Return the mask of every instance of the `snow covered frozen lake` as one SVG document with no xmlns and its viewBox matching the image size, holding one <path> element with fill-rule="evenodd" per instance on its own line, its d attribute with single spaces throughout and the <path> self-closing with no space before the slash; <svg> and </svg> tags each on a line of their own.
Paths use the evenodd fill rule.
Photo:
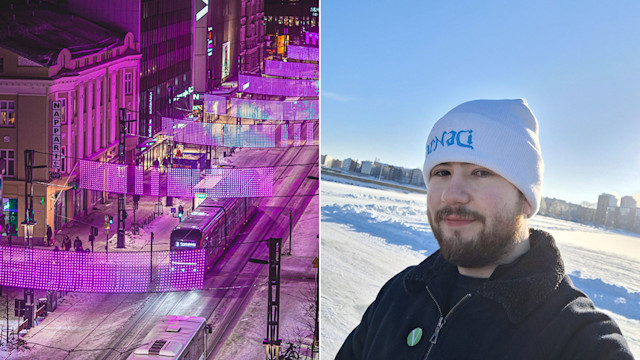
<svg viewBox="0 0 640 360">
<path fill-rule="evenodd" d="M 439 248 L 427 222 L 426 211 L 426 195 L 413 193 L 357 182 L 323 174 L 321 185 L 321 249 L 322 269 L 321 292 L 321 353 L 323 359 L 333 359 L 347 335 L 359 322 L 368 305 L 374 300 L 381 286 L 395 274 L 408 266 L 417 264 Z M 562 254 L 566 270 L 576 286 L 588 295 L 598 307 L 610 314 L 619 325 L 635 357 L 640 359 L 640 235 L 613 231 L 537 215 L 530 222 L 530 226 L 547 231 L 554 236 Z"/>
</svg>

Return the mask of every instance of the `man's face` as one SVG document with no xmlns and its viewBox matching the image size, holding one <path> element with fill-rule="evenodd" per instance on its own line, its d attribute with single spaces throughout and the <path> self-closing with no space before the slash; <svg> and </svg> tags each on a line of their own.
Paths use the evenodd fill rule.
<svg viewBox="0 0 640 360">
<path fill-rule="evenodd" d="M 519 190 L 512 184 L 501 176 L 490 170 L 481 166 L 469 163 L 450 162 L 437 165 L 431 171 L 428 185 L 427 212 L 432 230 L 440 246 L 441 252 L 445 259 L 452 263 L 465 268 L 477 268 L 498 263 L 513 247 L 520 240 L 519 235 L 522 230 L 522 224 L 527 213 L 531 213 L 531 207 Z"/>
</svg>

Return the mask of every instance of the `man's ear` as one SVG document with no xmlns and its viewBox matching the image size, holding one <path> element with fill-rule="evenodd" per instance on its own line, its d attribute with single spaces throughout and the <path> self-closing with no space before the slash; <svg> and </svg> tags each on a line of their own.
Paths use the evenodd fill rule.
<svg viewBox="0 0 640 360">
<path fill-rule="evenodd" d="M 523 203 L 523 207 L 522 211 L 524 215 L 525 214 L 526 217 L 529 218 L 533 215 L 533 209 L 531 205 L 527 199 L 525 198 Z"/>
</svg>

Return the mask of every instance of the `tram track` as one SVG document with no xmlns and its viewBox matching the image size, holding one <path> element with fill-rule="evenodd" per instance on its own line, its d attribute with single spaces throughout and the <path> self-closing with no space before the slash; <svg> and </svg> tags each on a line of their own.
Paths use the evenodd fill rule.
<svg viewBox="0 0 640 360">
<path fill-rule="evenodd" d="M 114 352 L 118 352 L 116 359 L 121 359 L 121 351 L 115 350 L 120 348 L 124 351 L 132 346 L 130 340 L 127 344 L 126 339 L 135 339 L 134 330 L 138 329 L 135 335 L 139 334 L 142 329 L 155 325 L 155 321 L 151 322 L 152 319 L 157 319 L 166 314 L 157 314 L 162 307 L 162 305 L 170 298 L 176 294 L 180 294 L 180 300 L 186 296 L 186 292 L 182 292 L 178 293 L 174 292 L 164 292 L 159 295 L 155 294 L 152 295 L 149 306 L 145 306 L 143 311 L 137 314 L 134 319 L 130 320 L 130 324 L 126 331 L 122 332 L 115 342 L 112 343 L 108 352 L 99 358 L 101 360 L 113 359 Z M 169 314 L 174 306 L 175 307 L 179 301 L 177 301 L 168 312 Z M 143 344 L 136 344 L 135 349 Z"/>
<path fill-rule="evenodd" d="M 207 344 L 210 351 L 210 357 L 215 355 L 220 349 L 233 328 L 242 312 L 245 309 L 251 294 L 255 288 L 255 285 L 241 290 L 241 296 L 236 301 L 232 301 L 233 307 L 227 311 L 227 315 L 218 327 L 219 329 L 213 337 L 211 344 Z M 283 219 L 282 215 L 296 196 L 289 196 L 286 200 L 283 206 L 278 206 L 279 210 L 275 216 L 282 221 L 272 222 L 270 227 L 261 232 L 263 237 L 270 236 L 267 234 L 280 235 L 272 233 L 274 228 L 283 229 L 282 223 L 289 219 Z M 256 265 L 257 271 L 255 275 L 254 285 L 258 280 L 261 274 L 267 272 L 267 267 Z M 306 178 L 314 166 L 311 166 L 302 173 L 301 179 Z M 293 195 L 299 195 L 300 192 L 304 193 L 306 189 L 299 187 Z M 211 318 L 215 312 L 215 309 L 213 310 L 208 318 Z M 251 253 L 255 255 L 255 251 Z"/>
<path fill-rule="evenodd" d="M 213 321 L 218 313 L 223 316 L 220 323 L 216 321 L 217 333 L 210 337 L 206 347 L 213 353 L 219 349 L 239 315 L 246 306 L 248 300 L 260 277 L 266 269 L 258 265 L 249 263 L 248 259 L 259 255 L 258 248 L 265 242 L 246 241 L 249 237 L 254 238 L 258 236 L 263 240 L 276 229 L 284 228 L 283 223 L 289 219 L 281 216 L 297 196 L 299 188 L 290 196 L 278 192 L 286 190 L 291 191 L 290 187 L 282 185 L 288 177 L 297 175 L 301 184 L 317 164 L 294 164 L 306 147 L 287 148 L 275 161 L 274 187 L 276 194 L 271 198 L 261 200 L 261 212 L 249 223 L 241 231 L 211 272 L 220 276 L 222 272 L 216 273 L 215 270 L 224 270 L 228 275 L 221 279 L 205 280 L 205 284 L 210 283 L 209 288 L 206 284 L 204 290 L 183 291 L 180 297 L 170 308 L 166 309 L 163 304 L 175 293 L 152 294 L 150 301 L 141 312 L 129 321 L 131 325 L 121 332 L 115 341 L 111 343 L 111 350 L 99 358 L 103 360 L 124 358 L 119 354 L 127 350 L 132 350 L 133 345 L 140 346 L 139 342 L 163 315 L 178 313 L 204 317 Z M 202 296 L 195 300 L 197 305 L 184 299 L 192 292 L 208 292 L 210 296 Z M 266 217 L 270 226 L 264 226 L 259 236 L 253 232 L 259 225 L 262 216 Z M 270 206 L 281 210 L 267 215 L 263 209 Z M 319 153 L 316 149 L 312 157 L 316 163 Z M 304 171 L 296 170 L 297 166 L 304 166 Z M 237 248 L 249 246 L 240 252 Z M 237 258 L 240 253 L 244 254 L 241 259 Z M 119 357 L 113 357 L 117 351 Z M 268 221 L 276 218 L 278 221 Z M 249 273 L 243 272 L 249 269 Z M 208 300 L 203 302 L 201 298 Z"/>
</svg>

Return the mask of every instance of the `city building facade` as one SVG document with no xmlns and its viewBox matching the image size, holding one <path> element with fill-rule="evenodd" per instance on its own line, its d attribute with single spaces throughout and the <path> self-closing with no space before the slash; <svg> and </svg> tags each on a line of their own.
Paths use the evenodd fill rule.
<svg viewBox="0 0 640 360">
<path fill-rule="evenodd" d="M 72 185 L 78 181 L 78 159 L 109 161 L 117 156 L 119 109 L 126 108 L 128 120 L 137 120 L 140 54 L 133 34 L 115 32 L 70 13 L 43 4 L 23 5 L 2 12 L 9 26 L 0 30 L 0 105 L 2 109 L 0 131 L 3 146 L 0 153 L 4 160 L 3 207 L 7 221 L 18 226 L 17 236 L 23 236 L 22 222 L 25 214 L 25 197 L 30 190 L 26 188 L 25 150 L 35 150 L 34 165 L 43 167 L 33 169 L 33 189 L 35 222 L 33 238 L 43 238 L 48 224 L 55 232 L 76 215 L 85 212 L 94 203 L 103 199 L 104 193 L 79 190 Z M 132 122 L 126 132 L 136 135 L 138 127 L 136 122 Z M 57 28 L 59 32 L 41 32 L 47 28 Z"/>
</svg>

